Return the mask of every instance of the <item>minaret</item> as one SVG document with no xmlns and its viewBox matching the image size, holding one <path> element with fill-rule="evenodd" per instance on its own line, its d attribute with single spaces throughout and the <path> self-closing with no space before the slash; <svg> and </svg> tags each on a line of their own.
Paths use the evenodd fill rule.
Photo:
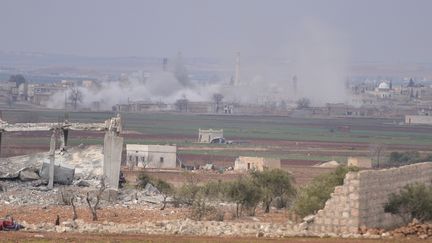
<svg viewBox="0 0 432 243">
<path fill-rule="evenodd" d="M 168 62 L 168 58 L 164 57 L 166 58 L 163 58 L 162 65 L 162 70 L 165 72 L 167 69 Z"/>
<path fill-rule="evenodd" d="M 294 93 L 297 94 L 297 85 L 298 79 L 296 75 L 294 75 L 292 79 L 292 85 Z"/>
<path fill-rule="evenodd" d="M 235 73 L 234 86 L 238 86 L 240 83 L 240 52 L 237 52 L 236 62 Z"/>
</svg>

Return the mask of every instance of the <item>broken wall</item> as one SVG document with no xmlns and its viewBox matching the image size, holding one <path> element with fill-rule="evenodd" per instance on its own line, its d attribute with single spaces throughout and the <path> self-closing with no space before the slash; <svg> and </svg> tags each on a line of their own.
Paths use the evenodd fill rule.
<svg viewBox="0 0 432 243">
<path fill-rule="evenodd" d="M 103 154 L 104 152 L 103 172 L 105 179 L 105 181 L 110 188 L 117 190 L 118 188 L 120 172 L 122 152 L 123 148 L 123 137 L 119 137 L 113 132 L 106 132 L 104 139 L 104 147 Z"/>
<path fill-rule="evenodd" d="M 392 228 L 401 225 L 402 221 L 399 217 L 384 212 L 384 204 L 388 201 L 388 196 L 392 193 L 396 193 L 407 184 L 418 183 L 422 183 L 431 184 L 432 176 L 432 162 L 425 162 L 396 168 L 377 170 L 365 170 L 357 172 L 349 172 L 344 179 L 344 185 L 336 187 L 330 198 L 326 203 L 324 209 L 318 211 L 312 224 L 309 229 L 314 232 L 319 233 L 358 233 L 359 227 L 364 226 L 371 228 Z"/>
<path fill-rule="evenodd" d="M 361 168 L 372 168 L 372 161 L 370 158 L 366 157 L 348 157 L 347 161 L 347 165 L 349 166 L 353 166 Z"/>
</svg>

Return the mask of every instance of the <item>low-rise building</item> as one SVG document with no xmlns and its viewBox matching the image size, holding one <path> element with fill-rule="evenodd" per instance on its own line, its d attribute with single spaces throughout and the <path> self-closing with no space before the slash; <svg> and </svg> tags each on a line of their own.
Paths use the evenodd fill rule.
<svg viewBox="0 0 432 243">
<path fill-rule="evenodd" d="M 265 169 L 280 169 L 281 167 L 281 163 L 280 159 L 276 159 L 259 157 L 251 157 L 239 156 L 235 161 L 234 167 L 234 171 L 246 171 L 251 170 L 262 171 Z"/>
<path fill-rule="evenodd" d="M 372 161 L 370 158 L 366 157 L 348 157 L 347 164 L 349 166 L 354 166 L 360 168 L 372 168 Z"/>
<path fill-rule="evenodd" d="M 136 167 L 154 169 L 173 169 L 177 168 L 177 149 L 176 145 L 153 145 L 131 144 L 126 144 L 126 157 L 127 163 L 131 168 Z"/>
<path fill-rule="evenodd" d="M 223 129 L 218 129 L 220 130 L 214 129 L 199 129 L 199 133 L 198 140 L 199 143 L 211 143 L 213 140 L 223 138 Z"/>
<path fill-rule="evenodd" d="M 405 118 L 405 124 L 411 125 L 412 124 L 417 124 L 432 125 L 432 116 L 428 115 L 406 115 Z"/>
</svg>

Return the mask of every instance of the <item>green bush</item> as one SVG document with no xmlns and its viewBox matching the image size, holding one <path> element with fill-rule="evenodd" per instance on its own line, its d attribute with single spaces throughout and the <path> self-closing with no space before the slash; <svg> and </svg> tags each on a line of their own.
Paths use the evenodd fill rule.
<svg viewBox="0 0 432 243">
<path fill-rule="evenodd" d="M 255 210 L 258 204 L 262 198 L 262 189 L 254 183 L 250 177 L 240 178 L 236 180 L 231 182 L 227 182 L 226 188 L 224 192 L 226 199 L 232 202 L 236 203 L 236 217 L 240 217 L 243 211 L 245 210 L 249 212 L 249 215 L 253 216 L 255 214 Z"/>
<path fill-rule="evenodd" d="M 394 152 L 390 153 L 389 161 L 389 164 L 396 165 L 402 165 L 416 163 L 422 161 L 422 160 L 419 153 L 418 152 L 408 151 L 406 152 Z"/>
<path fill-rule="evenodd" d="M 330 195 L 334 190 L 336 186 L 342 185 L 346 174 L 351 171 L 358 171 L 358 168 L 354 167 L 338 166 L 334 172 L 329 173 L 321 175 L 315 178 L 307 185 L 299 190 L 297 197 L 294 203 L 294 212 L 303 217 L 312 214 L 316 213 L 320 209 L 324 208 L 326 202 L 330 197 Z"/>
<path fill-rule="evenodd" d="M 189 205 L 189 206 L 193 204 L 199 191 L 201 190 L 201 187 L 195 184 L 185 184 L 178 188 L 175 194 L 175 198 L 180 204 Z"/>
<path fill-rule="evenodd" d="M 199 193 L 191 206 L 191 218 L 195 220 L 201 220 L 205 217 L 216 214 L 217 210 L 216 207 L 215 207 L 210 204 L 209 203 L 207 198 L 201 193 Z"/>
<path fill-rule="evenodd" d="M 401 216 L 407 224 L 411 219 L 415 218 L 422 221 L 432 220 L 432 187 L 417 183 L 405 186 L 399 193 L 395 194 L 390 194 L 388 202 L 384 206 L 384 212 L 390 213 Z"/>
<path fill-rule="evenodd" d="M 287 172 L 280 169 L 272 169 L 274 170 L 255 171 L 251 173 L 252 178 L 256 185 L 261 188 L 262 196 L 261 194 L 264 209 L 266 213 L 270 213 L 270 206 L 274 199 L 279 198 L 278 203 L 280 207 L 285 207 L 287 199 L 295 194 L 295 189 L 293 185 L 293 178 L 291 174 Z"/>
</svg>

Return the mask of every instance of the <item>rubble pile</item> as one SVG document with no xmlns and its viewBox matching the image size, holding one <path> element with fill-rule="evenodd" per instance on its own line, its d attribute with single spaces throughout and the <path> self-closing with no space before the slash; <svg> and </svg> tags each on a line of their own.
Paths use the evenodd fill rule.
<svg viewBox="0 0 432 243">
<path fill-rule="evenodd" d="M 41 205 L 45 206 L 50 205 L 60 205 L 64 203 L 61 199 L 62 195 L 73 193 L 76 198 L 76 205 L 87 205 L 85 200 L 87 192 L 97 191 L 100 181 L 96 179 L 90 180 L 85 180 L 81 179 L 75 181 L 73 185 L 67 186 L 58 186 L 51 190 L 46 187 L 47 182 L 42 180 L 24 182 L 17 180 L 2 181 L 0 184 L 0 205 Z M 136 205 L 155 204 L 159 204 L 163 201 L 163 197 L 158 190 L 149 184 L 143 189 L 120 189 L 118 192 L 117 200 L 113 202 L 102 201 L 102 203 L 109 204 Z"/>
<path fill-rule="evenodd" d="M 389 232 L 392 236 L 397 237 L 417 237 L 421 239 L 431 239 L 432 237 L 432 223 L 422 223 L 415 219 L 412 222 L 405 226 L 401 227 Z"/>
<path fill-rule="evenodd" d="M 69 177 L 72 176 L 76 179 L 82 178 L 85 179 L 91 179 L 99 177 L 102 175 L 103 149 L 101 145 L 93 145 L 89 146 L 83 146 L 70 148 L 66 151 L 57 150 L 55 156 L 56 174 L 63 172 Z M 6 158 L 0 158 L 0 179 L 19 179 L 23 181 L 36 180 L 47 176 L 47 173 L 44 169 L 44 165 L 49 164 L 49 153 L 45 152 L 40 153 Z M 57 183 L 61 181 L 62 178 L 57 178 Z M 71 170 L 67 171 L 68 168 L 74 170 L 73 175 Z M 61 171 L 58 170 L 62 167 Z"/>
<path fill-rule="evenodd" d="M 111 222 L 95 223 L 87 223 L 79 219 L 74 221 L 66 221 L 57 226 L 51 223 L 31 224 L 23 223 L 27 231 L 64 232 L 95 233 L 107 233 L 114 234 L 135 233 L 165 235 L 188 235 L 211 236 L 246 236 L 269 237 L 279 237 L 302 236 L 306 236 L 307 232 L 299 231 L 293 223 L 282 224 L 278 224 L 258 222 L 227 222 L 205 221 L 196 221 L 188 219 L 184 220 L 168 220 L 153 222 L 142 222 L 134 224 L 120 224 Z"/>
</svg>

